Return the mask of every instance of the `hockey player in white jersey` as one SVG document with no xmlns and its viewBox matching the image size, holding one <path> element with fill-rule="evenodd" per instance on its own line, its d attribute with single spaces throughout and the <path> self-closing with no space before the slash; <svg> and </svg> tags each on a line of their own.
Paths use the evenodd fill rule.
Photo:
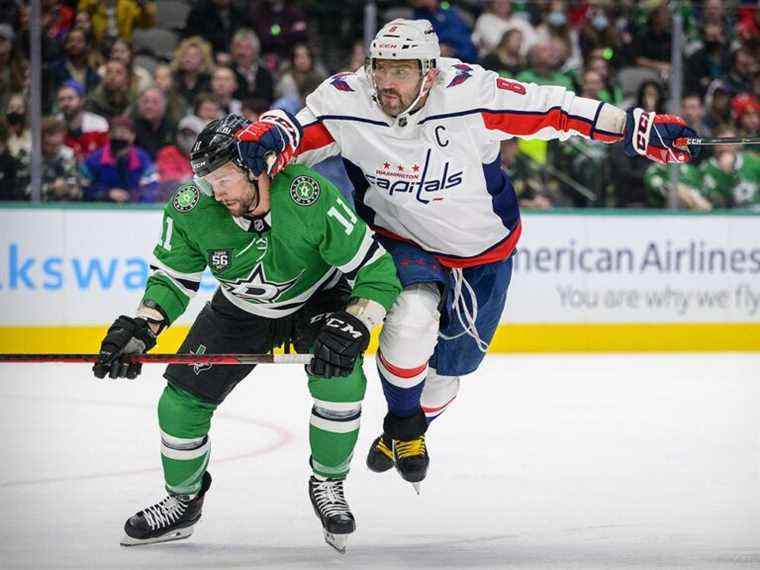
<svg viewBox="0 0 760 570">
<path fill-rule="evenodd" d="M 279 111 L 265 113 L 257 124 L 239 135 L 241 155 L 254 173 L 268 169 L 272 174 L 292 160 L 312 165 L 338 153 L 355 188 L 356 211 L 375 229 L 376 237 L 393 256 L 404 290 L 386 317 L 376 360 L 388 406 L 381 436 L 374 441 L 366 460 L 372 471 L 385 471 L 395 466 L 404 479 L 417 485 L 426 475 L 429 459 L 425 438 L 426 427 L 451 404 L 457 395 L 461 377 L 478 368 L 502 314 L 512 270 L 512 258 L 521 230 L 518 202 L 507 175 L 500 169 L 499 142 L 514 137 L 548 140 L 578 136 L 607 143 L 621 142 L 630 156 L 643 155 L 661 163 L 689 161 L 692 151 L 675 143 L 677 138 L 696 136 L 681 118 L 635 110 L 626 112 L 610 104 L 577 96 L 560 86 L 540 86 L 505 79 L 478 66 L 440 56 L 438 40 L 429 22 L 397 19 L 384 26 L 373 40 L 365 68 L 332 76 L 306 98 L 306 106 L 295 118 Z"/>
</svg>

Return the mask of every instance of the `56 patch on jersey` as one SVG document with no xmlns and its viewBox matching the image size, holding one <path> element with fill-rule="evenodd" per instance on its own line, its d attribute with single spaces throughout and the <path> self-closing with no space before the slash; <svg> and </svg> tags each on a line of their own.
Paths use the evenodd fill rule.
<svg viewBox="0 0 760 570">
<path fill-rule="evenodd" d="M 216 250 L 210 250 L 208 253 L 208 264 L 215 272 L 222 272 L 229 267 L 231 258 L 231 251 L 227 249 L 220 249 Z"/>
</svg>

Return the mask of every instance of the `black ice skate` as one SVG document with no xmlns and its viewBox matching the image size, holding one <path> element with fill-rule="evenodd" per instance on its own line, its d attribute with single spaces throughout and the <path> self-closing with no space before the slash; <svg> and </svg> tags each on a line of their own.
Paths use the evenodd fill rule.
<svg viewBox="0 0 760 570">
<path fill-rule="evenodd" d="M 322 523 L 325 541 L 339 552 L 345 555 L 348 537 L 355 529 L 355 520 L 345 499 L 343 489 L 343 480 L 328 479 L 322 480 L 311 475 L 308 487 L 310 499 L 316 514 Z"/>
<path fill-rule="evenodd" d="M 393 456 L 396 469 L 403 479 L 411 483 L 418 495 L 421 489 L 421 482 L 425 479 L 429 463 L 429 456 L 425 441 L 425 435 L 423 434 L 418 437 L 410 441 L 393 440 Z"/>
<path fill-rule="evenodd" d="M 374 440 L 370 448 L 366 462 L 368 468 L 374 472 L 381 473 L 389 470 L 394 466 L 393 445 L 391 439 L 382 434 Z"/>
<path fill-rule="evenodd" d="M 204 496 L 211 484 L 211 476 L 207 471 L 203 477 L 201 491 L 193 498 L 187 495 L 169 495 L 158 503 L 139 512 L 127 520 L 124 527 L 125 533 L 120 545 L 129 546 L 157 543 L 179 540 L 187 538 L 193 533 L 193 526 L 201 517 Z"/>
</svg>

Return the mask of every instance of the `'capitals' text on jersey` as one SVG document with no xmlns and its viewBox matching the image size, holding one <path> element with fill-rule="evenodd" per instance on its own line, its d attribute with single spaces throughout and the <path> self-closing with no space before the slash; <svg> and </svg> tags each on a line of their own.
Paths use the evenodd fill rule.
<svg viewBox="0 0 760 570">
<path fill-rule="evenodd" d="M 578 97 L 561 87 L 526 84 L 501 78 L 496 73 L 449 58 L 439 58 L 439 75 L 423 107 L 411 115 L 403 126 L 384 114 L 371 98 L 369 83 L 363 69 L 330 77 L 306 99 L 306 107 L 297 115 L 305 131 L 297 152 L 297 161 L 311 165 L 339 153 L 356 191 L 356 211 L 379 233 L 409 241 L 436 255 L 445 265 L 465 267 L 507 258 L 515 248 L 521 229 L 517 199 L 508 178 L 500 166 L 499 142 L 515 136 L 548 140 L 578 135 L 610 143 L 622 138 L 625 113 L 599 101 Z"/>
</svg>

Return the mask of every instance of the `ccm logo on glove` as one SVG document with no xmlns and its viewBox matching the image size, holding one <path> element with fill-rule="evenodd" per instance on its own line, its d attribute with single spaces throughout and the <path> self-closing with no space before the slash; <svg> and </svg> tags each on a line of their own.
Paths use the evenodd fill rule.
<svg viewBox="0 0 760 570">
<path fill-rule="evenodd" d="M 636 128 L 634 139 L 635 148 L 638 153 L 645 155 L 652 125 L 651 117 L 655 114 L 644 113 L 642 112 L 639 117 Z"/>
<path fill-rule="evenodd" d="M 359 339 L 363 336 L 363 332 L 353 327 L 350 323 L 346 322 L 339 318 L 329 317 L 326 322 L 324 326 L 336 329 L 347 334 L 351 336 L 355 339 Z"/>
</svg>

